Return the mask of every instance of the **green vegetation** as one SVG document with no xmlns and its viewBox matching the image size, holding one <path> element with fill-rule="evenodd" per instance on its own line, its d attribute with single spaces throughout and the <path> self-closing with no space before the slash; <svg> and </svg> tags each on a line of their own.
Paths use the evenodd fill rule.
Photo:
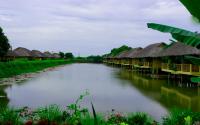
<svg viewBox="0 0 200 125">
<path fill-rule="evenodd" d="M 5 56 L 11 46 L 10 47 L 9 41 L 7 37 L 7 36 L 4 35 L 3 30 L 0 26 L 0 57 L 1 57 Z"/>
<path fill-rule="evenodd" d="M 102 63 L 103 61 L 103 57 L 101 56 L 89 56 L 86 58 L 89 63 Z"/>
<path fill-rule="evenodd" d="M 72 60 L 36 60 L 32 61 L 24 60 L 15 60 L 17 61 L 4 62 L 0 62 L 0 78 L 4 78 L 13 76 L 22 74 L 23 73 L 28 73 L 33 72 L 40 71 L 46 68 L 51 67 L 52 67 L 65 64 L 72 63 Z"/>
<path fill-rule="evenodd" d="M 163 125 L 192 125 L 196 124 L 199 125 L 200 123 L 200 112 L 193 112 L 189 110 L 183 110 L 177 109 L 173 109 L 170 114 L 170 115 L 163 118 Z"/>
<path fill-rule="evenodd" d="M 63 59 L 65 58 L 66 59 L 73 59 L 74 57 L 74 55 L 72 53 L 68 52 L 69 53 L 59 52 L 60 57 Z"/>
<path fill-rule="evenodd" d="M 59 54 L 62 59 L 65 58 L 65 54 L 63 52 L 59 52 Z"/>
<path fill-rule="evenodd" d="M 87 108 L 83 108 L 80 104 L 84 97 L 90 94 L 86 91 L 83 95 L 79 95 L 81 96 L 72 104 L 68 106 L 64 110 L 60 109 L 58 105 L 52 105 L 44 108 L 40 108 L 33 111 L 26 107 L 25 108 L 16 110 L 8 108 L 4 109 L 0 111 L 0 124 L 3 125 L 24 125 L 22 124 L 29 125 L 159 125 L 159 123 L 152 119 L 148 114 L 144 113 L 139 113 L 139 112 L 127 115 L 115 112 L 114 110 L 109 114 L 105 116 L 96 113 L 95 109 L 92 103 L 92 116 L 91 114 L 88 110 Z M 162 125 L 198 125 L 200 122 L 200 113 L 198 112 L 193 112 L 186 110 L 175 109 L 171 111 L 170 115 L 163 118 Z"/>
<path fill-rule="evenodd" d="M 198 19 L 199 22 L 200 20 L 200 12 L 199 14 L 200 10 L 200 1 L 198 0 L 180 0 L 180 1 L 187 9 L 191 14 L 192 15 L 196 18 Z"/>
<path fill-rule="evenodd" d="M 68 59 L 73 59 L 74 57 L 75 56 L 71 53 L 65 53 L 65 58 Z"/>
<path fill-rule="evenodd" d="M 109 54 L 106 55 L 110 56 L 115 56 L 121 53 L 122 52 L 127 51 L 132 49 L 132 48 L 125 45 L 122 46 L 118 48 L 113 48 Z"/>
</svg>

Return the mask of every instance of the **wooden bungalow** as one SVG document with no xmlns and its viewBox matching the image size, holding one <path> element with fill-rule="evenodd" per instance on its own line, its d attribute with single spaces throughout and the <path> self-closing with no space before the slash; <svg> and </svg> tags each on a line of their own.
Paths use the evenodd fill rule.
<svg viewBox="0 0 200 125">
<path fill-rule="evenodd" d="M 16 58 L 22 58 L 27 59 L 31 59 L 31 51 L 27 49 L 22 47 L 19 47 L 14 50 L 12 51 L 16 54 Z"/>
<path fill-rule="evenodd" d="M 159 53 L 163 50 L 166 45 L 165 43 L 154 43 L 156 44 L 152 44 L 146 47 L 137 53 L 138 54 L 133 57 L 136 59 L 136 63 L 135 66 L 141 68 L 145 68 L 152 69 L 153 73 L 158 73 L 158 70 L 161 69 L 161 60 L 158 56 L 158 52 Z"/>
<path fill-rule="evenodd" d="M 184 44 L 180 42 L 176 42 L 164 50 L 158 55 L 163 58 L 162 69 L 162 71 L 168 72 L 174 74 L 183 74 L 187 75 L 200 76 L 200 66 L 192 64 L 189 59 L 185 59 L 185 56 L 195 56 L 199 57 L 200 55 L 200 50 L 194 47 L 187 45 Z"/>
<path fill-rule="evenodd" d="M 134 66 L 138 66 L 139 64 L 139 60 L 136 58 L 137 56 L 140 52 L 141 50 L 142 52 L 142 48 L 140 47 L 136 48 L 134 48 L 131 50 L 130 51 L 125 57 L 126 58 L 129 60 L 129 63 L 132 69 Z"/>
<path fill-rule="evenodd" d="M 126 67 L 130 66 L 130 63 L 128 57 L 127 59 L 128 54 L 132 51 L 130 50 L 126 50 L 128 51 L 124 51 L 120 53 L 120 54 L 115 57 L 115 61 L 116 59 L 115 64 L 121 66 L 126 66 Z"/>
</svg>

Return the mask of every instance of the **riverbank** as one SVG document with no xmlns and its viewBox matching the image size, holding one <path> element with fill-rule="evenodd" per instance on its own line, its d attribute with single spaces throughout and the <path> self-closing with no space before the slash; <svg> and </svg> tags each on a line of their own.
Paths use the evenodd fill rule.
<svg viewBox="0 0 200 125">
<path fill-rule="evenodd" d="M 62 65 L 73 63 L 73 61 L 71 60 L 32 60 L 34 61 L 23 60 L 19 61 L 21 60 L 17 61 L 5 62 L 0 62 L 0 78 L 7 78 L 15 76 L 16 76 L 20 77 L 17 75 L 25 74 L 27 78 L 28 77 L 32 75 L 28 74 L 26 73 L 33 73 L 33 74 L 38 71 L 41 71 L 48 68 L 57 66 Z"/>
<path fill-rule="evenodd" d="M 113 110 L 107 115 L 106 116 L 98 113 L 97 114 L 94 107 L 92 103 L 92 113 L 89 112 L 88 109 L 79 107 L 80 105 L 74 104 L 68 105 L 66 110 L 62 110 L 59 106 L 55 105 L 53 105 L 46 107 L 39 108 L 35 110 L 31 110 L 30 108 L 26 107 L 25 107 L 21 109 L 14 109 L 8 108 L 1 110 L 0 111 L 0 124 L 3 125 L 200 125 L 200 113 L 198 112 L 192 112 L 188 110 L 174 109 L 171 111 L 169 115 L 163 117 L 161 122 L 160 123 L 155 120 L 149 115 L 147 113 L 141 112 L 137 112 L 129 114 L 120 113 Z"/>
</svg>

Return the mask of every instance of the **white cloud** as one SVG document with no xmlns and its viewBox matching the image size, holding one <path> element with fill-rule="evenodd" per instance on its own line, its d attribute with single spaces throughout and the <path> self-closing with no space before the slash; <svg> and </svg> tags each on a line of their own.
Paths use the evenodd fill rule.
<svg viewBox="0 0 200 125">
<path fill-rule="evenodd" d="M 168 34 L 163 34 L 146 28 L 146 22 L 152 22 L 163 23 L 188 28 L 192 30 L 197 30 L 197 27 L 191 23 L 189 14 L 182 5 L 178 1 L 170 0 L 150 0 L 146 1 L 132 0 L 62 0 L 10 0 L 3 1 L 0 1 L 0 24 L 4 29 L 14 47 L 23 46 L 32 49 L 60 51 L 58 50 L 67 51 L 71 51 L 77 54 L 82 52 L 82 55 L 97 54 L 102 54 L 109 51 L 111 48 L 119 46 L 123 44 L 127 44 L 134 47 L 141 46 L 143 47 L 154 42 L 166 41 L 170 38 Z"/>
</svg>

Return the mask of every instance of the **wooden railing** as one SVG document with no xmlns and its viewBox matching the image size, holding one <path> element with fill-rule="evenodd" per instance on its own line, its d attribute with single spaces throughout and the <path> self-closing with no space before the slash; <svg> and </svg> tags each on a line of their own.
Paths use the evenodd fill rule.
<svg viewBox="0 0 200 125">
<path fill-rule="evenodd" d="M 163 70 L 169 70 L 181 72 L 186 73 L 192 73 L 190 74 L 195 73 L 199 73 L 200 75 L 200 66 L 189 64 L 172 64 L 162 63 L 162 66 L 161 66 Z"/>
</svg>

